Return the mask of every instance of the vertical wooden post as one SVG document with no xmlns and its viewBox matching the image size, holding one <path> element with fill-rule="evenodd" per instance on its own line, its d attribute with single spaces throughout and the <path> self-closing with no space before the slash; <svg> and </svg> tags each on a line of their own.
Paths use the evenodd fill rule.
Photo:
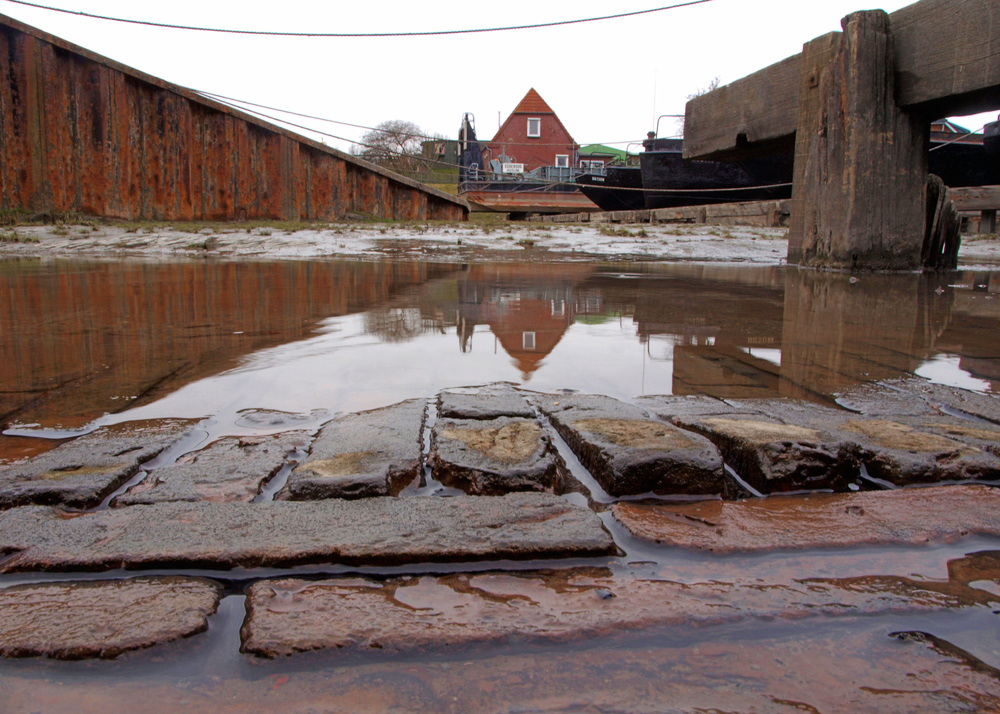
<svg viewBox="0 0 1000 714">
<path fill-rule="evenodd" d="M 929 134 L 929 122 L 917 112 L 902 111 L 896 104 L 893 44 L 887 13 L 878 10 L 854 13 L 842 20 L 843 34 L 834 58 L 819 78 L 819 108 L 812 122 L 798 128 L 797 150 L 806 155 L 806 164 L 796 187 L 800 210 L 794 220 L 801 221 L 800 265 L 850 269 L 920 269 L 923 244 Z"/>
<path fill-rule="evenodd" d="M 802 258 L 802 245 L 805 232 L 805 204 L 804 179 L 810 151 L 821 108 L 820 80 L 829 67 L 841 45 L 841 32 L 833 32 L 806 43 L 803 48 L 799 86 L 799 99 L 793 174 L 793 185 L 790 209 L 788 247 L 788 264 L 798 264 Z"/>
<path fill-rule="evenodd" d="M 996 233 L 996 226 L 997 210 L 982 210 L 981 213 L 979 234 L 991 234 Z"/>
</svg>

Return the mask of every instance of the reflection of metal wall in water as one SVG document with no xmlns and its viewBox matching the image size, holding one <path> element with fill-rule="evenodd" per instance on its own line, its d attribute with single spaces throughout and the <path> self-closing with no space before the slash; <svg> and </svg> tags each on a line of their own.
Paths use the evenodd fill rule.
<svg viewBox="0 0 1000 714">
<path fill-rule="evenodd" d="M 67 415 L 78 415 L 85 420 L 145 403 L 195 381 L 233 367 L 240 358 L 255 351 L 308 337 L 322 318 L 353 313 L 388 300 L 402 288 L 423 283 L 455 269 L 418 263 L 287 262 L 273 263 L 98 263 L 87 265 L 66 262 L 48 266 L 24 262 L 0 264 L 0 380 L 0 425 L 14 419 L 67 424 Z"/>
<path fill-rule="evenodd" d="M 235 219 L 332 220 L 354 211 L 385 218 L 462 220 L 467 214 L 466 206 L 455 198 L 205 98 L 193 92 L 139 72 L 0 15 L 0 200 L 0 208 L 83 213 L 119 218 L 164 220 Z"/>
</svg>

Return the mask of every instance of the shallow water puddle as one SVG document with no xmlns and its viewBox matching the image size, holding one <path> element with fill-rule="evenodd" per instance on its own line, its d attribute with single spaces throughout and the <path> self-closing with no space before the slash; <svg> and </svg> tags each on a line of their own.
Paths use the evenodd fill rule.
<svg viewBox="0 0 1000 714">
<path fill-rule="evenodd" d="M 102 425 L 156 418 L 198 419 L 197 432 L 143 467 L 152 471 L 226 435 L 255 436 L 298 430 L 312 434 L 336 415 L 436 395 L 443 389 L 505 381 L 536 391 L 598 393 L 626 400 L 644 394 L 710 395 L 722 398 L 789 397 L 834 405 L 837 392 L 859 383 L 914 375 L 987 393 L 1000 393 L 1000 272 L 969 272 L 945 277 L 817 274 L 782 268 L 711 265 L 552 263 L 448 264 L 356 261 L 210 262 L 17 261 L 0 265 L 0 424 L 0 463 L 17 460 Z M 920 548 L 870 548 L 714 557 L 633 540 L 606 511 L 601 517 L 624 556 L 573 561 L 458 563 L 381 568 L 312 566 L 179 573 L 171 570 L 2 576 L 0 586 L 162 574 L 200 575 L 222 583 L 226 593 L 207 633 L 107 662 L 0 661 L 0 692 L 9 711 L 124 711 L 140 696 L 149 711 L 439 710 L 444 711 L 702 710 L 833 711 L 987 710 L 1000 708 L 995 580 L 976 564 L 1000 549 L 997 540 L 983 537 Z M 430 619 L 449 612 L 474 624 L 481 605 L 509 601 L 519 607 L 553 600 L 553 593 L 521 571 L 591 568 L 616 578 L 713 588 L 725 607 L 726 592 L 752 588 L 813 587 L 863 590 L 876 581 L 970 600 L 946 610 L 870 617 L 819 615 L 602 633 L 599 637 L 468 646 L 403 655 L 373 652 L 343 660 L 321 653 L 267 661 L 239 653 L 247 586 L 259 580 L 344 578 L 345 586 L 373 589 L 397 577 L 393 601 Z M 600 509 L 612 502 L 559 438 L 556 447 L 589 493 L 569 494 L 566 500 Z M 454 496 L 426 472 L 403 496 Z M 293 453 L 257 499 L 269 501 L 304 451 Z M 431 400 L 423 436 L 425 456 L 437 411 Z M 289 590 L 274 605 L 294 615 L 296 592 Z M 116 494 L 143 479 L 142 471 Z"/>
</svg>

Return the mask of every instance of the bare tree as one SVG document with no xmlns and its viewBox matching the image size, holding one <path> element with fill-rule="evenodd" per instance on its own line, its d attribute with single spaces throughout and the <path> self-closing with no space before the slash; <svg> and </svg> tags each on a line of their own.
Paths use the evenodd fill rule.
<svg viewBox="0 0 1000 714">
<path fill-rule="evenodd" d="M 405 120 L 388 120 L 380 123 L 372 130 L 367 132 L 361 137 L 360 146 L 355 146 L 353 153 L 368 161 L 399 171 L 415 171 L 420 167 L 421 143 L 425 137 L 422 129 L 413 123 Z"/>
</svg>

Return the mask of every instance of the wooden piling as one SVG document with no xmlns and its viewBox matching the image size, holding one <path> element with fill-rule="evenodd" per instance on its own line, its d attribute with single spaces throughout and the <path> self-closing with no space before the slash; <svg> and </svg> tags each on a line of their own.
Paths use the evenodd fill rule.
<svg viewBox="0 0 1000 714">
<path fill-rule="evenodd" d="M 896 105 L 894 51 L 888 16 L 883 10 L 857 12 L 844 18 L 840 45 L 832 61 L 818 78 L 819 108 L 811 125 L 800 127 L 808 144 L 806 165 L 799 186 L 802 227 L 800 264 L 815 267 L 854 269 L 920 269 L 923 243 L 929 136 L 927 117 L 917 110 L 903 110 Z"/>
</svg>

